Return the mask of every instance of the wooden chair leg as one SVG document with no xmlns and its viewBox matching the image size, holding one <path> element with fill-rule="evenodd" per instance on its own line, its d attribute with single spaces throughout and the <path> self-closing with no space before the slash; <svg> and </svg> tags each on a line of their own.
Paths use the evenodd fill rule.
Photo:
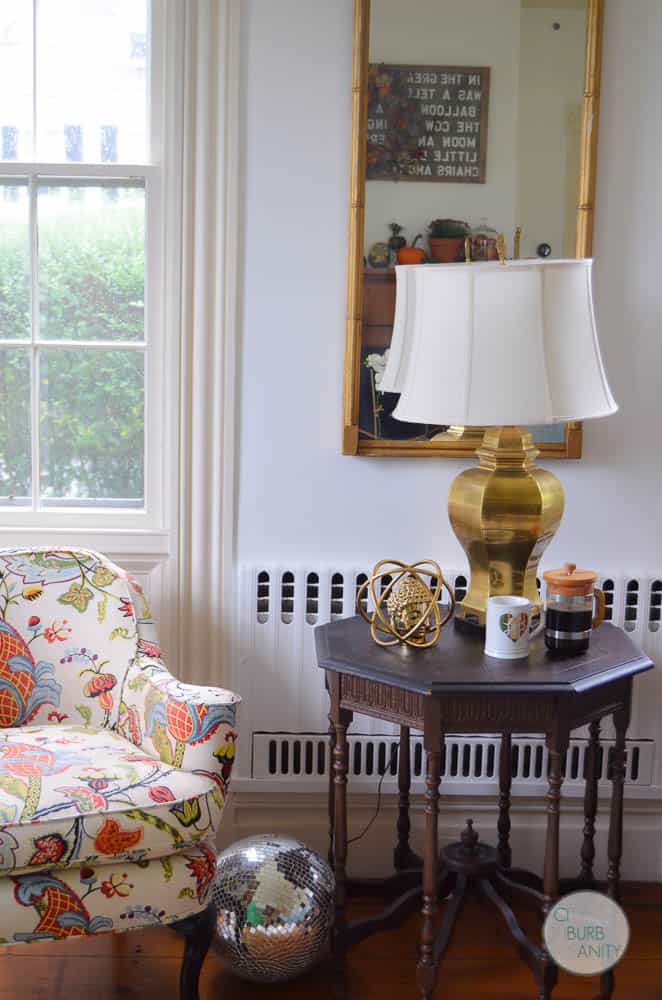
<svg viewBox="0 0 662 1000">
<path fill-rule="evenodd" d="M 210 906 L 200 913 L 187 918 L 172 925 L 175 930 L 184 937 L 185 943 L 180 975 L 180 1000 L 199 1000 L 199 979 L 202 965 L 209 949 L 213 936 L 215 925 L 214 909 Z"/>
</svg>

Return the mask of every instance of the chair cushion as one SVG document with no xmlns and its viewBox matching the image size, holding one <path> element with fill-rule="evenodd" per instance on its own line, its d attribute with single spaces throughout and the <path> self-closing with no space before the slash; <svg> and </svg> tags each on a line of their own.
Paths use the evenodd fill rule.
<svg viewBox="0 0 662 1000">
<path fill-rule="evenodd" d="M 139 861 L 167 856 L 190 848 L 203 839 L 213 837 L 223 806 L 222 795 L 210 774 L 181 771 L 154 758 L 110 730 L 98 730 L 63 724 L 0 729 L 0 874 L 119 860 Z"/>
<path fill-rule="evenodd" d="M 132 862 L 124 861 L 92 865 L 79 865 L 68 869 L 26 873 L 0 878 L 0 944 L 34 942 L 164 925 L 198 913 L 206 906 L 216 865 L 216 854 L 211 843 L 203 842 L 187 851 L 150 861 Z M 151 990 L 141 996 L 154 996 Z"/>
</svg>

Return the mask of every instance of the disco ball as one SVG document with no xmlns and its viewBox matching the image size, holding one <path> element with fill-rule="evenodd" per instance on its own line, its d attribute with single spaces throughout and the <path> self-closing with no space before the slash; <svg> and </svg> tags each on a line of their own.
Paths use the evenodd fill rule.
<svg viewBox="0 0 662 1000">
<path fill-rule="evenodd" d="M 277 982 L 294 978 L 313 966 L 325 944 L 333 921 L 335 884 L 331 868 L 319 855 L 294 838 L 265 834 L 240 840 L 219 855 L 212 891 L 212 901 L 216 915 L 216 946 L 233 971 L 242 978 L 258 982 Z"/>
</svg>

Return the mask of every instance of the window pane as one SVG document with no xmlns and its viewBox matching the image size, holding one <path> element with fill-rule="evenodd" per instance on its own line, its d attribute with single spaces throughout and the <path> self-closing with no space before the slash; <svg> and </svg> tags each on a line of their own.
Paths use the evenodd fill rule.
<svg viewBox="0 0 662 1000">
<path fill-rule="evenodd" d="M 29 276 L 30 260 L 29 235 L 29 201 L 27 183 L 10 180 L 0 180 L 0 339 L 30 339 L 31 322 L 30 311 L 30 280 Z"/>
<path fill-rule="evenodd" d="M 33 115 L 32 74 L 32 3 L 27 0 L 0 0 L 0 160 L 31 160 L 33 153 L 32 121 Z"/>
<path fill-rule="evenodd" d="M 31 503 L 30 415 L 30 360 L 29 349 L 11 348 L 0 348 L 0 502 L 3 506 L 8 504 L 25 505 Z"/>
<path fill-rule="evenodd" d="M 144 447 L 144 357 L 141 351 L 52 349 L 44 348 L 40 350 L 40 442 L 42 503 L 56 505 L 59 499 L 102 499 L 105 506 L 142 506 Z"/>
<path fill-rule="evenodd" d="M 39 0 L 37 28 L 37 108 L 38 158 L 47 161 L 144 163 L 146 154 L 147 0 Z"/>
<path fill-rule="evenodd" d="M 40 338 L 47 339 L 92 340 L 142 340 L 144 335 L 144 189 L 140 187 L 77 184 L 73 186 L 40 185 L 38 194 L 40 317 Z"/>
</svg>

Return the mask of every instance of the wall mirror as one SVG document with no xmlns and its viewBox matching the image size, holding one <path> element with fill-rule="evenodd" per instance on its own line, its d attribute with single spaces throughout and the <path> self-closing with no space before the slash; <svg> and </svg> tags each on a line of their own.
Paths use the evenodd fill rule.
<svg viewBox="0 0 662 1000">
<path fill-rule="evenodd" d="M 517 229 L 520 256 L 590 257 L 592 246 L 603 0 L 355 0 L 349 240 L 343 443 L 344 454 L 387 455 L 472 455 L 481 431 L 402 423 L 391 417 L 398 395 L 378 391 L 391 336 L 395 301 L 394 265 L 403 249 L 413 249 L 406 262 L 464 260 L 467 237 L 473 259 L 490 259 L 496 252 L 496 233 L 505 234 L 509 257 L 516 252 Z M 569 458 L 581 457 L 581 424 L 573 423 L 532 429 L 542 455 Z"/>
</svg>

